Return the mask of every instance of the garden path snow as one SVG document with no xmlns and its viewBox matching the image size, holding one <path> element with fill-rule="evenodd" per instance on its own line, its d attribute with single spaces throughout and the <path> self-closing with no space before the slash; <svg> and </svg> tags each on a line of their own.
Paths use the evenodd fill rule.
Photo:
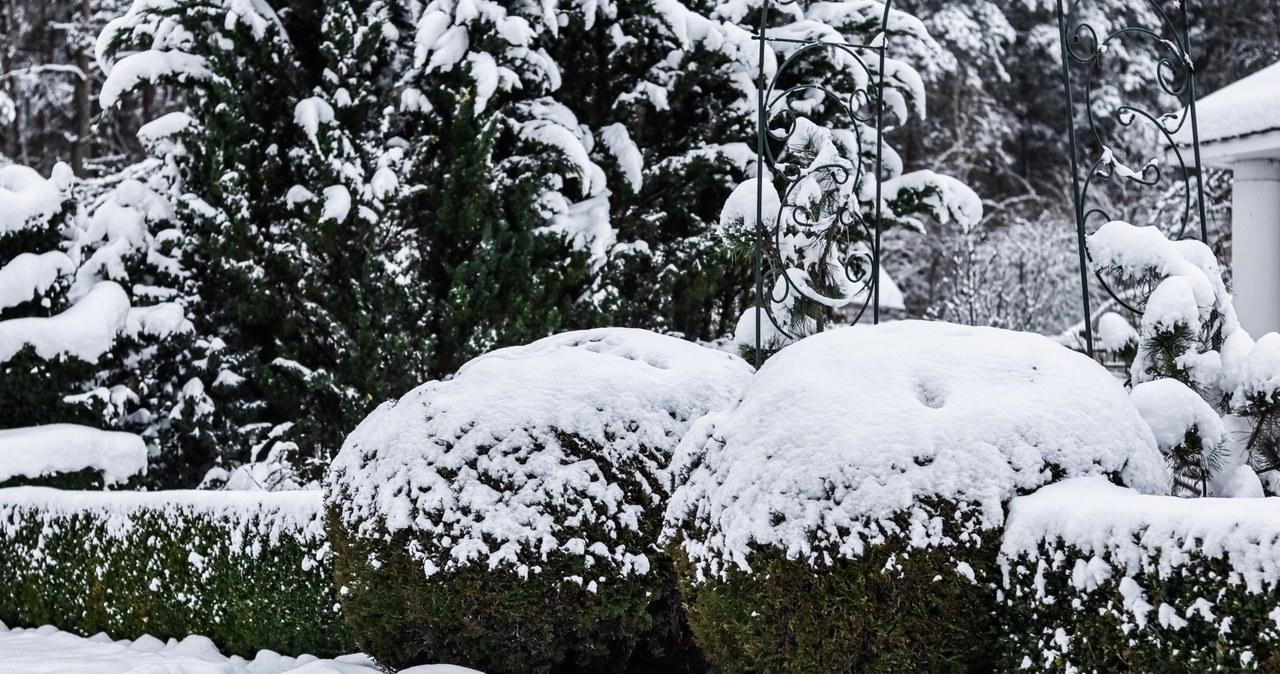
<svg viewBox="0 0 1280 674">
<path fill-rule="evenodd" d="M 190 636 L 180 641 L 171 639 L 167 643 L 146 635 L 136 640 L 113 640 L 103 634 L 85 638 L 47 626 L 34 629 L 9 628 L 0 622 L 0 674 L 31 674 L 75 672 L 81 674 L 381 674 L 381 670 L 364 654 L 349 655 L 330 660 L 304 655 L 297 657 L 282 656 L 270 651 L 262 651 L 252 660 L 222 655 L 211 641 L 202 636 Z M 474 670 L 451 665 L 428 665 L 402 670 L 402 674 L 481 674 Z"/>
</svg>

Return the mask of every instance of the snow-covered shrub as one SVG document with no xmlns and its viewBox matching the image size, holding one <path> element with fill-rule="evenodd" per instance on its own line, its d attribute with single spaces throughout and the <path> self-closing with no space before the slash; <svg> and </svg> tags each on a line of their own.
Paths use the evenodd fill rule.
<svg viewBox="0 0 1280 674">
<path fill-rule="evenodd" d="M 874 327 L 855 326 L 815 335 L 782 350 L 763 367 L 735 410 L 708 415 L 691 430 L 678 449 L 674 468 L 678 485 L 668 510 L 666 535 L 677 566 L 693 630 L 708 659 L 723 671 L 982 671 L 993 649 L 994 567 L 1005 502 L 1055 480 L 1097 473 L 1150 492 L 1167 493 L 1168 481 L 1150 432 L 1115 379 L 1093 361 L 1037 335 L 908 320 Z"/>
<path fill-rule="evenodd" d="M 326 499 L 343 608 L 362 648 L 390 667 L 425 661 L 455 662 L 493 672 L 538 672 L 557 667 L 617 672 L 638 660 L 657 658 L 677 670 L 687 644 L 671 563 L 656 545 L 671 484 L 671 454 L 689 426 L 707 412 L 733 405 L 751 377 L 751 368 L 735 356 L 641 330 L 601 329 L 556 335 L 526 346 L 501 349 L 468 362 L 452 380 L 430 382 L 373 412 L 348 438 L 326 478 Z"/>
<path fill-rule="evenodd" d="M 1001 549 L 1003 633 L 999 671 L 1163 672 L 1276 671 L 1280 666 L 1280 520 L 1280 502 L 1275 499 L 1208 499 L 1188 501 L 1172 497 L 1143 495 L 1091 476 L 1054 485 L 1012 502 Z"/>
<path fill-rule="evenodd" d="M 1156 227 L 1137 227 L 1118 221 L 1106 224 L 1087 239 L 1095 271 L 1111 280 L 1142 312 L 1137 351 L 1130 373 L 1136 403 L 1161 442 L 1161 449 L 1174 472 L 1175 492 L 1184 496 L 1228 496 L 1252 492 L 1261 478 L 1274 494 L 1280 486 L 1280 381 L 1280 335 L 1268 334 L 1255 341 L 1240 327 L 1217 260 L 1208 246 L 1193 240 L 1169 241 Z"/>
<path fill-rule="evenodd" d="M 331 655 L 351 652 L 355 646 L 337 608 L 320 492 L 236 494 L 182 491 L 154 492 L 66 492 L 32 486 L 0 490 L 0 620 L 11 625 L 53 625 L 83 634 L 104 632 L 116 638 L 136 638 L 146 633 L 162 639 L 205 634 L 226 651 L 248 657 L 265 648 L 280 652 Z"/>
</svg>

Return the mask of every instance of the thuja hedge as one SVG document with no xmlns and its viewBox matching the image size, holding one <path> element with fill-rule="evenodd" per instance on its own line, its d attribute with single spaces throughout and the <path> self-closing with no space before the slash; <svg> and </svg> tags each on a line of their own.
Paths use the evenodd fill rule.
<svg viewBox="0 0 1280 674">
<path fill-rule="evenodd" d="M 289 654 L 335 655 L 356 650 L 337 604 L 319 493 L 137 492 L 67 492 L 35 487 L 0 489 L 0 621 L 10 625 L 51 625 L 85 635 L 103 632 L 116 638 L 136 638 L 146 633 L 161 639 L 205 634 L 226 652 L 249 657 L 262 648 Z"/>
<path fill-rule="evenodd" d="M 964 532 L 951 519 L 957 510 L 948 504 L 939 509 L 945 519 L 944 530 L 954 544 L 915 548 L 901 534 L 888 537 L 855 558 L 833 557 L 831 564 L 814 569 L 804 558 L 790 558 L 785 550 L 764 546 L 747 557 L 749 571 L 731 566 L 723 577 L 709 576 L 696 583 L 697 572 L 676 544 L 673 549 L 692 630 L 708 661 L 724 673 L 775 672 L 806 674 L 817 672 L 908 672 L 959 673 L 992 671 L 994 643 L 996 638 L 995 590 L 998 531 Z"/>
<path fill-rule="evenodd" d="M 1139 495 L 1106 484 L 1055 485 L 1013 502 L 1002 545 L 1003 590 L 1000 613 L 1003 627 L 999 671 L 1062 672 L 1141 672 L 1280 671 L 1280 499 L 1186 499 Z"/>
</svg>

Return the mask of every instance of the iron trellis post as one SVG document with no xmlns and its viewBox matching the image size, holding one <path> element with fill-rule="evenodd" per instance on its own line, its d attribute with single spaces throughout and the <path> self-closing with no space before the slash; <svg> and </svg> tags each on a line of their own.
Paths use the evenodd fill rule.
<svg viewBox="0 0 1280 674">
<path fill-rule="evenodd" d="M 839 223 L 860 228 L 858 241 L 869 248 L 863 260 L 844 262 L 846 279 L 861 284 L 862 305 L 853 322 L 861 320 L 869 305 L 873 324 L 880 321 L 880 264 L 883 223 L 883 147 L 885 74 L 892 0 L 885 0 L 877 36 L 868 44 L 855 44 L 842 40 L 811 39 L 799 40 L 768 35 L 771 5 L 792 5 L 798 0 L 766 0 L 761 7 L 757 37 L 759 47 L 756 77 L 757 89 L 756 190 L 754 252 L 755 316 L 754 358 L 757 369 L 761 366 L 766 345 L 763 338 L 766 318 L 775 332 L 791 339 L 800 337 L 793 325 L 784 325 L 774 313 L 773 304 L 804 293 L 786 271 L 777 251 L 785 229 L 810 225 L 795 213 L 796 205 L 788 201 L 798 181 L 792 167 L 781 166 L 770 143 L 787 141 L 796 130 L 799 117 L 789 97 L 798 92 L 814 93 L 835 101 L 851 125 L 872 126 L 876 143 L 869 168 L 860 147 L 851 169 L 835 165 L 818 168 L 827 171 L 829 179 L 842 184 L 853 179 L 855 188 L 869 174 L 874 183 L 874 200 L 869 219 L 863 213 L 837 213 Z M 859 85 L 842 95 L 820 82 L 788 84 L 785 79 L 789 68 L 805 56 L 818 53 L 843 55 L 864 77 L 851 77 Z M 765 181 L 781 181 L 784 185 L 772 226 L 766 225 Z M 791 52 L 770 76 L 766 69 L 771 44 L 786 44 Z M 785 128 L 778 132 L 770 131 L 770 122 L 780 117 Z M 871 113 L 863 117 L 857 113 L 863 106 L 871 106 Z M 876 55 L 873 69 L 863 57 L 868 54 Z M 822 330 L 825 319 L 820 314 L 815 329 Z"/>
<path fill-rule="evenodd" d="M 1186 0 L 1177 0 L 1173 17 L 1163 7 L 1169 0 L 1144 0 L 1137 4 L 1156 25 L 1114 25 L 1108 19 L 1105 32 L 1100 33 L 1084 10 L 1087 0 L 1056 0 L 1070 159 L 1072 192 L 1079 255 L 1086 352 L 1095 356 L 1090 293 L 1089 255 L 1086 238 L 1091 227 L 1116 219 L 1110 211 L 1118 206 L 1093 192 L 1119 174 L 1118 184 L 1142 188 L 1173 186 L 1183 193 L 1183 210 L 1172 238 L 1186 238 L 1192 214 L 1191 202 L 1195 200 L 1199 239 L 1208 244 L 1207 219 L 1194 84 L 1194 65 L 1190 55 Z M 1105 73 L 1103 56 L 1119 44 L 1144 43 L 1156 52 L 1154 79 L 1159 88 L 1146 92 L 1177 103 L 1178 112 L 1156 115 L 1140 106 L 1142 101 L 1113 104 L 1093 98 Z M 1139 170 L 1125 169 L 1113 153 L 1114 136 L 1133 127 L 1136 121 L 1152 130 L 1167 155 L 1173 158 L 1169 172 L 1160 166 L 1158 158 L 1151 159 Z M 1101 269 L 1092 273 L 1100 288 L 1119 306 L 1139 314 L 1141 307 L 1105 277 Z M 1085 156 L 1086 148 L 1080 137 L 1082 127 L 1089 140 L 1090 159 Z M 1190 145 L 1193 162 L 1188 166 L 1181 149 Z M 1079 124 L 1077 104 L 1084 110 L 1084 124 Z M 1076 90 L 1083 83 L 1083 99 L 1077 102 Z M 1083 70 L 1082 83 L 1073 75 Z"/>
</svg>

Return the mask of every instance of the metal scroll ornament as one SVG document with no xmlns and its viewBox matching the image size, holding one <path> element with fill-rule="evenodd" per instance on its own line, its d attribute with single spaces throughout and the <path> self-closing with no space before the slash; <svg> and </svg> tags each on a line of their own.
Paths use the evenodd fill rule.
<svg viewBox="0 0 1280 674">
<path fill-rule="evenodd" d="M 1111 16 L 1098 2 L 1057 0 L 1057 15 L 1061 40 L 1062 72 L 1066 101 L 1073 194 L 1080 264 L 1086 351 L 1094 356 L 1087 235 L 1105 223 L 1121 218 L 1126 207 L 1141 203 L 1135 195 L 1156 190 L 1176 196 L 1181 214 L 1163 223 L 1170 237 L 1178 239 L 1197 237 L 1207 244 L 1207 223 L 1195 101 L 1194 66 L 1190 54 L 1185 0 L 1178 0 L 1174 6 L 1152 0 L 1131 3 L 1124 18 Z M 1093 276 L 1100 288 L 1121 307 L 1140 314 L 1142 294 L 1097 270 Z M 1120 154 L 1123 148 L 1154 146 L 1160 148 L 1139 166 L 1131 167 Z M 1165 106 L 1162 114 L 1148 110 L 1153 105 Z M 1141 25 L 1124 25 L 1137 16 Z M 1140 80 L 1146 88 L 1132 86 Z"/>
<path fill-rule="evenodd" d="M 794 31 L 770 27 L 772 6 L 793 4 L 797 0 L 765 1 L 761 7 L 758 30 L 757 165 L 754 261 L 755 283 L 755 365 L 760 367 L 765 349 L 764 328 L 788 342 L 823 329 L 838 308 L 844 320 L 856 322 L 869 312 L 872 322 L 879 322 L 880 269 L 885 68 L 890 2 L 885 2 L 877 36 L 868 44 L 850 43 L 834 32 L 799 38 Z M 770 71 L 775 46 L 785 57 Z M 838 149 L 830 129 L 840 129 Z"/>
</svg>

